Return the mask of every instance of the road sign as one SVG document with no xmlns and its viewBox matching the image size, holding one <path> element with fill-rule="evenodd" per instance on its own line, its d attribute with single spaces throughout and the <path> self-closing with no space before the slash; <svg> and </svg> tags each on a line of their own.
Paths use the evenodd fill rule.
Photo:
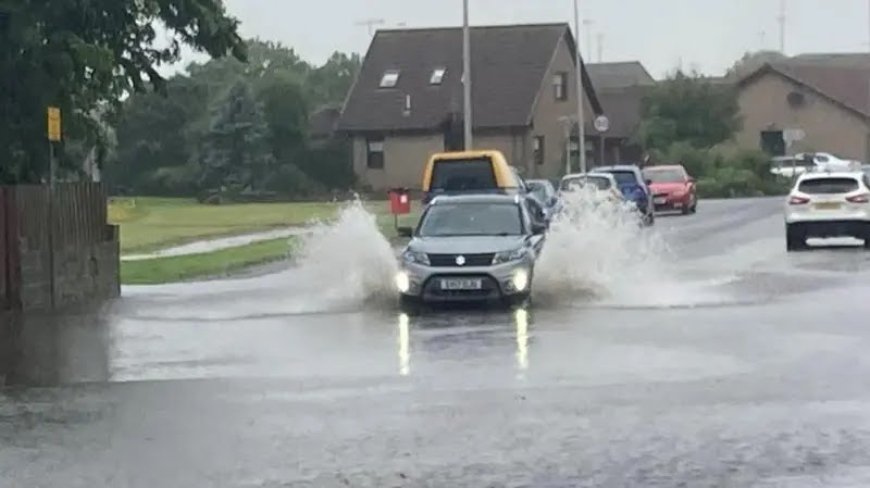
<svg viewBox="0 0 870 488">
<path fill-rule="evenodd" d="M 608 131 L 610 127 L 610 121 L 606 115 L 600 115 L 594 119 L 594 128 L 599 132 L 603 133 Z"/>
<path fill-rule="evenodd" d="M 61 112 L 59 108 L 55 107 L 48 107 L 47 114 L 47 130 L 48 140 L 52 142 L 60 142 L 62 139 L 62 131 Z"/>
</svg>

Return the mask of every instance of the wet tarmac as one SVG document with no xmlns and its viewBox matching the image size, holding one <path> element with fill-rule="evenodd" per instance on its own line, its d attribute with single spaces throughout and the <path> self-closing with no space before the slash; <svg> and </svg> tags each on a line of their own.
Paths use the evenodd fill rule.
<svg viewBox="0 0 870 488">
<path fill-rule="evenodd" d="M 669 246 L 670 256 L 643 279 L 613 280 L 608 291 L 573 300 L 540 298 L 527 311 L 444 312 L 415 317 L 402 316 L 389 302 L 313 285 L 314 274 L 295 269 L 240 280 L 124 290 L 125 298 L 105 311 L 66 318 L 62 324 L 44 317 L 0 332 L 0 339 L 16 340 L 16 347 L 0 348 L 8 387 L 0 392 L 0 486 L 5 487 L 540 487 L 870 487 L 870 253 L 838 241 L 807 253 L 786 254 L 779 199 L 703 202 L 696 216 L 659 218 L 655 229 Z M 345 280 L 361 284 L 360 278 L 345 273 Z"/>
</svg>

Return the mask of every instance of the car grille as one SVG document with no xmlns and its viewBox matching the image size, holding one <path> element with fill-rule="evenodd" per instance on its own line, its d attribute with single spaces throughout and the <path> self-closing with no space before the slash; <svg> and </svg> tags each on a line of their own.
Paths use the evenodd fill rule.
<svg viewBox="0 0 870 488">
<path fill-rule="evenodd" d="M 460 266 L 455 262 L 459 256 L 465 257 L 465 263 L 462 267 L 488 266 L 492 265 L 494 258 L 494 253 L 485 253 L 483 254 L 428 254 L 430 265 L 434 267 L 455 267 Z"/>
</svg>

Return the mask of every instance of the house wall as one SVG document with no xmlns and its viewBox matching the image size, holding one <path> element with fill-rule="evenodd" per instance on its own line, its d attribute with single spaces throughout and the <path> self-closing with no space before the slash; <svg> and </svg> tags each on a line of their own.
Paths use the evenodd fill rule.
<svg viewBox="0 0 870 488">
<path fill-rule="evenodd" d="M 529 149 L 526 160 L 529 164 L 527 175 L 537 177 L 556 179 L 565 173 L 565 163 L 564 159 L 566 146 L 565 127 L 560 117 L 575 117 L 577 113 L 577 88 L 576 71 L 571 52 L 565 40 L 561 38 L 548 72 L 543 81 L 538 97 L 533 119 L 533 127 L 527 138 L 527 145 Z M 566 72 L 568 76 L 568 95 L 566 100 L 556 100 L 554 96 L 553 79 L 557 72 Z M 545 160 L 543 166 L 532 165 L 532 141 L 535 136 L 545 136 Z M 585 98 L 584 117 L 586 122 L 590 124 L 594 117 L 588 97 Z"/>
<path fill-rule="evenodd" d="M 353 160 L 354 170 L 361 185 L 369 187 L 376 191 L 384 191 L 394 187 L 406 187 L 412 189 L 420 189 L 424 167 L 430 155 L 444 150 L 443 134 L 435 134 L 409 135 L 389 135 L 384 138 L 384 169 L 371 169 L 367 167 L 367 138 L 360 136 L 353 137 Z"/>
<path fill-rule="evenodd" d="M 523 130 L 507 130 L 492 133 L 480 134 L 475 134 L 474 139 L 474 147 L 481 149 L 492 149 L 500 151 L 507 159 L 510 164 L 519 168 L 526 168 L 530 159 L 530 153 L 526 143 L 527 131 Z"/>
<path fill-rule="evenodd" d="M 741 147 L 756 149 L 760 148 L 760 133 L 765 130 L 801 129 L 805 131 L 807 137 L 802 141 L 797 142 L 786 151 L 791 154 L 816 151 L 834 153 L 846 158 L 864 160 L 870 153 L 868 146 L 868 125 L 864 119 L 812 92 L 801 87 L 774 73 L 768 73 L 743 87 L 739 94 L 739 103 L 744 126 L 737 136 L 737 142 Z M 788 94 L 794 90 L 805 95 L 805 105 L 796 108 L 791 106 L 787 100 Z"/>
</svg>

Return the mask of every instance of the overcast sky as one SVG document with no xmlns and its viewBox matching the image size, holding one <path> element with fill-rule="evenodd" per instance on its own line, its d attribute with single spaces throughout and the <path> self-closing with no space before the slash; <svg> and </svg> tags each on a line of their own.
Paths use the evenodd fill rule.
<svg viewBox="0 0 870 488">
<path fill-rule="evenodd" d="M 779 0 L 581 0 L 581 16 L 590 21 L 592 62 L 598 59 L 598 33 L 603 35 L 603 61 L 640 60 L 657 78 L 680 65 L 710 74 L 720 74 L 747 50 L 779 49 Z M 457 25 L 461 23 L 461 0 L 225 0 L 228 10 L 242 21 L 243 36 L 279 41 L 294 48 L 309 62 L 321 63 L 335 50 L 364 53 L 370 40 L 366 27 L 355 24 L 366 19 L 383 19 L 386 27 L 424 27 Z M 786 53 L 870 51 L 870 0 L 787 0 Z M 538 23 L 572 21 L 572 0 L 470 0 L 472 24 Z M 587 44 L 584 31 L 580 43 Z"/>
</svg>

